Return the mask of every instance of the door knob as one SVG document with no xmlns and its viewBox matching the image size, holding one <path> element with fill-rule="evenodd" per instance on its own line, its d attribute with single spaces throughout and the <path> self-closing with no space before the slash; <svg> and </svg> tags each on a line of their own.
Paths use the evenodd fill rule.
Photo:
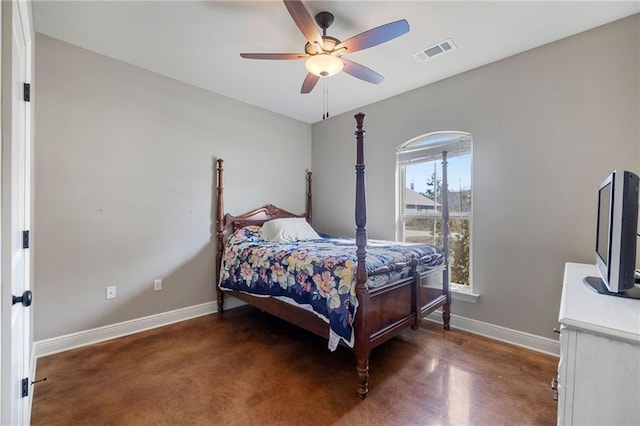
<svg viewBox="0 0 640 426">
<path fill-rule="evenodd" d="M 24 306 L 26 307 L 30 306 L 32 302 L 33 296 L 31 291 L 28 290 L 24 292 L 22 296 L 17 296 L 13 295 L 12 298 L 12 304 L 20 303 Z"/>
</svg>

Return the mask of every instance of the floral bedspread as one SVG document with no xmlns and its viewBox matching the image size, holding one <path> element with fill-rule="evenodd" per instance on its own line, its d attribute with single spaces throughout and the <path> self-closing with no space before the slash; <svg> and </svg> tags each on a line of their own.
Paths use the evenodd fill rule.
<svg viewBox="0 0 640 426">
<path fill-rule="evenodd" d="M 258 226 L 250 226 L 238 230 L 230 236 L 225 246 L 221 268 L 220 288 L 245 292 L 253 295 L 278 297 L 288 302 L 293 302 L 312 311 L 329 323 L 330 331 L 329 349 L 335 350 L 340 339 L 353 348 L 354 336 L 352 325 L 358 304 L 355 291 L 357 262 L 355 240 L 349 239 L 324 238 L 290 243 L 272 243 L 261 239 Z M 427 244 L 411 244 L 368 240 L 366 270 L 373 271 L 385 265 L 408 261 L 412 258 L 424 258 L 422 264 L 432 266 L 443 263 L 443 256 L 440 248 Z M 393 278 L 391 273 L 384 280 Z"/>
</svg>

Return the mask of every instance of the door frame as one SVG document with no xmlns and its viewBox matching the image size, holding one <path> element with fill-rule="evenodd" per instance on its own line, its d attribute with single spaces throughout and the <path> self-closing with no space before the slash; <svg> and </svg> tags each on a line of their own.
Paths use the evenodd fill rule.
<svg viewBox="0 0 640 426">
<path fill-rule="evenodd" d="M 10 245 L 5 240 L 11 229 L 11 218 L 10 213 L 12 209 L 10 191 L 11 185 L 11 161 L 6 155 L 12 151 L 6 147 L 12 143 L 12 87 L 15 83 L 12 73 L 12 48 L 14 7 L 18 9 L 25 40 L 26 83 L 33 84 L 34 56 L 33 46 L 35 37 L 30 0 L 1 1 L 0 8 L 0 29 L 1 39 L 0 72 L 0 100 L 2 107 L 0 125 L 1 145 L 0 158 L 0 234 L 2 241 L 0 248 L 0 391 L 0 424 L 8 424 L 12 417 L 12 411 L 20 409 L 24 423 L 29 424 L 33 389 L 28 384 L 29 396 L 21 401 L 21 407 L 13 407 L 13 393 L 17 385 L 11 381 L 11 356 L 12 352 L 11 321 L 12 302 L 11 281 L 11 258 Z M 25 138 L 26 142 L 25 153 L 25 181 L 27 196 L 25 202 L 27 209 L 25 225 L 29 231 L 33 230 L 33 145 L 34 124 L 33 119 L 33 102 L 28 102 L 25 114 Z M 35 361 L 33 343 L 33 308 L 26 309 L 28 317 L 26 352 L 24 361 L 29 381 L 33 380 L 35 369 Z M 32 289 L 33 273 L 33 258 L 27 253 L 26 289 Z"/>
</svg>

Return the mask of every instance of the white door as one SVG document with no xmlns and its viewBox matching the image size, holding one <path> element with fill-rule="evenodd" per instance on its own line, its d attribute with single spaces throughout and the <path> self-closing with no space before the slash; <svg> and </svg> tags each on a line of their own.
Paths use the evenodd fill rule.
<svg viewBox="0 0 640 426">
<path fill-rule="evenodd" d="M 3 249 L 8 248 L 9 253 L 3 253 L 3 271 L 6 265 L 10 271 L 11 294 L 23 300 L 12 300 L 10 320 L 11 334 L 10 413 L 2 412 L 2 422 L 9 420 L 11 425 L 20 425 L 28 423 L 30 418 L 30 400 L 31 388 L 30 365 L 32 340 L 30 320 L 31 316 L 28 306 L 30 302 L 30 250 L 24 247 L 24 231 L 28 230 L 30 223 L 30 172 L 31 163 L 30 140 L 30 107 L 24 96 L 24 84 L 29 81 L 30 69 L 30 47 L 29 18 L 27 4 L 21 1 L 12 1 L 9 7 L 4 7 L 2 13 L 11 12 L 11 91 L 4 96 L 11 96 L 10 142 L 5 139 L 7 132 L 3 132 L 3 190 L 9 190 L 11 194 L 3 194 L 2 218 L 3 230 L 3 239 L 7 237 L 9 241 L 3 244 Z M 3 114 L 3 120 L 8 117 Z M 3 273 L 3 278 L 9 277 Z"/>
</svg>

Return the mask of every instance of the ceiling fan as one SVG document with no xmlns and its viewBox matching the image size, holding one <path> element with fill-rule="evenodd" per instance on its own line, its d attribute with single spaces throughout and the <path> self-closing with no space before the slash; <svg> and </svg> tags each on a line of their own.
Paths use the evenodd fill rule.
<svg viewBox="0 0 640 426">
<path fill-rule="evenodd" d="M 343 71 L 354 77 L 377 85 L 384 80 L 383 76 L 367 67 L 342 57 L 343 55 L 372 47 L 387 42 L 404 34 L 409 31 L 409 23 L 404 19 L 382 25 L 356 35 L 342 42 L 336 38 L 326 35 L 326 31 L 333 22 L 335 16 L 328 12 L 320 12 L 315 17 L 315 21 L 322 30 L 321 36 L 311 16 L 302 2 L 298 0 L 284 0 L 286 8 L 299 29 L 306 39 L 305 53 L 240 53 L 241 57 L 251 59 L 281 60 L 306 59 L 306 68 L 308 72 L 301 88 L 301 93 L 305 94 L 311 92 L 321 77 L 328 77 Z"/>
</svg>

